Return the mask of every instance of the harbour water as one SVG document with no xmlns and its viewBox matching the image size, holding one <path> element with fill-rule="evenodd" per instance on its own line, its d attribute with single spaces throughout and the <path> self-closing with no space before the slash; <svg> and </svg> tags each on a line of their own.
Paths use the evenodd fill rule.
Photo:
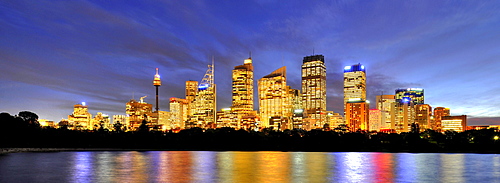
<svg viewBox="0 0 500 183">
<path fill-rule="evenodd" d="M 82 152 L 13 153 L 0 156 L 0 182 L 500 182 L 500 154 L 448 154 L 436 153 L 430 154 L 396 153 L 356 152 L 228 152 L 194 151 L 80 151 Z"/>
</svg>

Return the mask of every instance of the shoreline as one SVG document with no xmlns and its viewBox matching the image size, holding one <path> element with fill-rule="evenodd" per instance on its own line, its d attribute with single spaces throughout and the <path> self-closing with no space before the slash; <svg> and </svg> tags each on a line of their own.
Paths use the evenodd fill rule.
<svg viewBox="0 0 500 183">
<path fill-rule="evenodd" d="M 0 155 L 6 155 L 12 153 L 47 152 L 66 152 L 89 151 L 221 151 L 219 152 L 228 151 L 251 152 L 263 151 L 288 152 L 328 152 L 326 151 L 293 151 L 259 150 L 248 151 L 242 150 L 214 150 L 192 149 L 138 149 L 122 148 L 124 149 L 118 148 L 0 148 Z M 354 152 L 377 153 L 417 153 L 415 154 L 424 153 L 422 154 L 431 153 L 443 153 L 450 154 L 448 153 L 457 154 L 500 154 L 496 152 L 488 152 L 454 151 L 430 152 L 422 152 L 400 151 L 334 151 L 337 152 Z"/>
</svg>

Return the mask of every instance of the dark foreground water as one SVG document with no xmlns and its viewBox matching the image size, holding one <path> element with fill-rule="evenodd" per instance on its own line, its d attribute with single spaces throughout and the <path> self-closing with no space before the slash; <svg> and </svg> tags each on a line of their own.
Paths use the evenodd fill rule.
<svg viewBox="0 0 500 183">
<path fill-rule="evenodd" d="M 144 152 L 130 151 L 96 151 L 92 152 L 62 152 L 40 153 L 14 153 L 0 156 L 0 182 L 479 182 L 500 182 L 500 155 L 492 154 L 423 154 L 401 153 L 360 153 L 356 152 L 342 153 L 302 152 L 226 152 L 150 151 Z"/>
</svg>

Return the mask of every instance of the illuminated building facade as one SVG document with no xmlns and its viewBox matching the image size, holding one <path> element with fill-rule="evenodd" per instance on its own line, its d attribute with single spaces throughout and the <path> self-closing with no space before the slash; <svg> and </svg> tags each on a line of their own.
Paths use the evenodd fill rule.
<svg viewBox="0 0 500 183">
<path fill-rule="evenodd" d="M 128 117 L 125 115 L 114 115 L 112 116 L 113 118 L 113 127 L 111 127 L 112 130 L 116 130 L 114 129 L 114 125 L 119 123 L 123 126 L 120 127 L 125 131 L 128 129 L 125 129 L 129 126 Z"/>
<path fill-rule="evenodd" d="M 467 117 L 466 115 L 462 115 L 460 116 L 443 116 L 441 119 L 441 126 L 442 131 L 449 131 L 447 130 L 458 132 L 462 132 L 466 130 L 467 130 Z"/>
<path fill-rule="evenodd" d="M 345 118 L 347 127 L 348 127 L 351 132 L 355 132 L 359 130 L 369 130 L 369 103 L 361 99 L 349 99 L 346 104 L 346 109 L 347 107 Z"/>
<path fill-rule="evenodd" d="M 395 110 L 395 95 L 378 95 L 380 96 L 376 96 L 376 109 L 380 110 L 380 112 L 381 124 L 379 129 L 386 130 L 391 129 L 391 118 L 394 114 Z"/>
<path fill-rule="evenodd" d="M 344 121 L 344 119 L 341 114 L 337 113 L 335 113 L 332 111 L 327 111 L 327 120 L 329 123 L 330 130 L 331 129 L 337 128 L 341 125 L 345 124 Z"/>
<path fill-rule="evenodd" d="M 433 112 L 434 120 L 434 126 L 433 130 L 440 131 L 442 131 L 442 126 L 441 121 L 444 116 L 450 116 L 450 110 L 449 108 L 441 107 L 436 107 Z"/>
<path fill-rule="evenodd" d="M 217 128 L 221 128 L 226 127 L 238 129 L 239 128 L 238 123 L 239 121 L 238 116 L 236 113 L 232 112 L 231 108 L 222 108 L 220 112 L 219 110 L 217 113 L 217 119 L 216 124 L 217 122 Z"/>
<path fill-rule="evenodd" d="M 404 97 L 404 98 L 399 101 L 401 102 L 398 102 L 394 103 L 394 115 L 392 115 L 391 124 L 391 129 L 394 129 L 397 133 L 403 132 L 407 132 L 411 129 L 411 125 L 415 122 L 415 116 L 416 116 L 414 104 L 410 98 L 408 97 Z"/>
<path fill-rule="evenodd" d="M 266 128 L 272 128 L 276 130 L 281 129 L 285 129 L 290 128 L 291 124 L 291 118 L 293 114 L 293 105 L 290 93 L 290 86 L 287 86 L 286 79 L 286 65 L 276 70 L 270 74 L 265 76 L 258 81 L 259 108 L 261 120 L 262 122 L 261 127 Z"/>
<path fill-rule="evenodd" d="M 77 130 L 83 130 L 92 129 L 92 123 L 91 125 L 92 116 L 88 111 L 88 106 L 86 106 L 85 102 L 82 102 L 82 104 L 78 104 L 74 105 L 74 110 L 72 114 L 68 116 L 68 125 L 70 129 Z"/>
<path fill-rule="evenodd" d="M 92 119 L 92 128 L 90 129 L 97 130 L 101 128 L 105 129 L 109 129 L 110 121 L 109 115 L 98 112 L 96 116 Z"/>
<path fill-rule="evenodd" d="M 415 123 L 419 125 L 419 127 L 421 130 L 430 129 L 431 127 L 432 108 L 429 104 L 418 104 L 416 105 L 415 106 L 415 112 L 416 114 L 415 119 Z"/>
<path fill-rule="evenodd" d="M 413 104 L 424 104 L 424 90 L 420 88 L 409 88 L 405 89 L 397 89 L 395 93 L 395 96 L 396 102 L 401 103 L 403 103 L 409 98 Z"/>
<path fill-rule="evenodd" d="M 187 99 L 184 99 L 172 97 L 171 99 L 170 97 L 170 105 L 169 103 L 170 111 L 170 116 L 171 122 L 167 129 L 183 129 L 185 124 L 185 121 L 187 121 L 189 112 L 189 103 Z"/>
<path fill-rule="evenodd" d="M 188 116 L 190 116 L 193 114 L 194 110 L 193 111 L 194 105 L 194 101 L 198 92 L 198 81 L 194 81 L 190 80 L 185 82 L 185 90 L 186 88 L 185 95 L 185 99 L 187 100 L 188 104 Z"/>
<path fill-rule="evenodd" d="M 322 128 L 326 120 L 326 68 L 323 55 L 313 55 L 304 57 L 301 72 L 302 102 L 303 108 L 304 122 L 311 128 Z"/>
<path fill-rule="evenodd" d="M 360 99 L 364 101 L 366 100 L 366 74 L 365 67 L 361 64 L 358 64 L 350 66 L 345 66 L 344 69 L 344 115 L 347 109 L 346 104 L 349 100 L 350 99 Z"/>
<path fill-rule="evenodd" d="M 212 65 L 208 65 L 208 69 L 199 85 L 197 90 L 197 94 L 193 102 L 192 115 L 188 120 L 186 128 L 196 127 L 207 128 L 215 128 L 216 124 L 216 86 L 214 82 L 214 66 L 212 62 Z"/>
<path fill-rule="evenodd" d="M 55 122 L 50 120 L 44 119 L 39 119 L 38 121 L 41 127 L 47 127 L 56 128 L 56 126 Z"/>
<path fill-rule="evenodd" d="M 370 109 L 369 112 L 369 127 L 370 131 L 380 131 L 382 124 L 381 110 L 377 109 Z"/>
<path fill-rule="evenodd" d="M 133 99 L 126 103 L 126 113 L 128 117 L 129 126 L 127 128 L 130 130 L 135 131 L 141 124 L 143 120 L 148 120 L 146 115 L 150 115 L 152 113 L 152 109 L 153 105 L 151 104 L 145 103 L 143 99 L 147 96 L 143 96 L 145 97 L 141 97 L 140 101 L 137 101 Z"/>
<path fill-rule="evenodd" d="M 232 111 L 236 113 L 240 118 L 247 115 L 251 114 L 254 110 L 254 84 L 253 69 L 252 60 L 253 59 L 249 58 L 244 60 L 244 64 L 234 67 L 232 74 L 232 108 L 231 106 Z"/>
</svg>

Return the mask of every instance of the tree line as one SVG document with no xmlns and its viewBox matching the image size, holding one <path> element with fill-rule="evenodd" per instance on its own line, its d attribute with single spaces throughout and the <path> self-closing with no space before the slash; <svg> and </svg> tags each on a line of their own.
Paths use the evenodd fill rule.
<svg viewBox="0 0 500 183">
<path fill-rule="evenodd" d="M 63 127 L 57 128 L 41 127 L 38 121 L 38 115 L 28 111 L 23 111 L 14 116 L 7 113 L 0 113 L 0 148 L 99 148 L 133 150 L 179 150 L 230 151 L 311 151 L 334 152 L 414 152 L 418 153 L 435 152 L 488 153 L 500 153 L 500 145 L 498 141 L 499 132 L 493 129 L 473 130 L 462 132 L 449 131 L 442 133 L 430 130 L 419 132 L 400 133 L 346 132 L 319 130 L 304 131 L 299 129 L 279 131 L 264 128 L 260 131 L 247 131 L 242 129 L 224 128 L 211 129 L 193 128 L 181 130 L 177 133 L 169 131 L 165 132 L 159 131 L 150 131 L 145 124 L 136 131 L 122 131 L 118 125 L 115 131 L 109 131 L 103 128 L 93 131 L 85 131 L 69 130 Z"/>
</svg>

